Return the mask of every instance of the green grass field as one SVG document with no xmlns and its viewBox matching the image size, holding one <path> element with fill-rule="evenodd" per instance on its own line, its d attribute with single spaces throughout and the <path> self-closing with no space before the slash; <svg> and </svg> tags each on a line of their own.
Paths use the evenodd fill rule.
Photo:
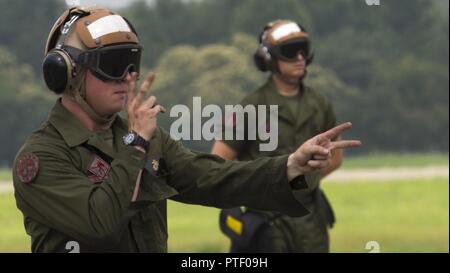
<svg viewBox="0 0 450 273">
<path fill-rule="evenodd" d="M 401 154 L 388 154 L 384 153 L 382 154 L 372 154 L 361 156 L 345 157 L 342 168 L 347 169 L 374 168 L 388 167 L 390 168 L 401 167 L 415 167 L 438 166 L 449 166 L 449 154 L 407 154 L 409 153 Z"/>
<path fill-rule="evenodd" d="M 0 168 L 0 182 L 5 181 L 11 181 L 12 179 L 12 174 L 10 169 L 6 168 Z"/>
<path fill-rule="evenodd" d="M 334 207 L 337 219 L 336 227 L 331 230 L 331 252 L 366 252 L 365 247 L 367 241 L 378 241 L 382 252 L 449 252 L 449 211 L 448 180 L 429 180 L 427 181 L 406 181 L 375 183 L 325 183 L 323 187 Z M 170 202 L 169 209 L 169 250 L 173 252 L 207 251 L 220 252 L 226 251 L 228 247 L 228 240 L 218 231 L 217 209 L 189 206 Z"/>
<path fill-rule="evenodd" d="M 360 183 L 356 182 L 348 183 L 323 183 L 323 187 L 334 206 L 337 219 L 336 227 L 331 231 L 331 252 L 367 252 L 364 245 L 369 241 L 376 241 L 380 244 L 381 252 L 449 252 L 449 183 L 447 179 L 431 179 L 424 181 L 407 181 Z M 168 210 L 169 236 L 169 252 L 226 252 L 228 247 L 228 241 L 220 232 L 218 226 L 218 210 L 214 208 L 201 207 L 170 202 Z M 20 212 L 16 208 L 12 193 L 0 194 L 0 252 L 29 252 L 29 239 L 25 233 Z"/>
</svg>

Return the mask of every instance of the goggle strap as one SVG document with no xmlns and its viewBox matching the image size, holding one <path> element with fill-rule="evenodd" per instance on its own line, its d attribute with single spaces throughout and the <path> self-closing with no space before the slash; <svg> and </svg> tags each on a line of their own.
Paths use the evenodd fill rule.
<svg viewBox="0 0 450 273">
<path fill-rule="evenodd" d="M 69 46 L 64 46 L 64 48 L 63 48 L 70 56 L 75 62 L 81 65 L 86 66 L 88 63 L 89 65 L 89 58 L 88 54 L 84 54 L 87 52 L 84 52 L 81 50 L 77 48 Z"/>
</svg>

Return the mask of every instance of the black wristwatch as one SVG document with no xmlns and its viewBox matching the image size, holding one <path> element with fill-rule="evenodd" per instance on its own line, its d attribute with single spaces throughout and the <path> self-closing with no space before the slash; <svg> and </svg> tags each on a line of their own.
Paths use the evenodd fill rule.
<svg viewBox="0 0 450 273">
<path fill-rule="evenodd" d="M 134 146 L 139 146 L 147 150 L 147 149 L 149 145 L 149 141 L 145 140 L 143 137 L 139 136 L 136 132 L 132 131 L 123 136 L 123 141 L 125 145 Z"/>
</svg>

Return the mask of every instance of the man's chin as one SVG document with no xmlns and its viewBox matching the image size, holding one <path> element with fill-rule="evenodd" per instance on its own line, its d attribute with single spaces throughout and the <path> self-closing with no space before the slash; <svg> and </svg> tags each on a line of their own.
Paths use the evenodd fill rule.
<svg viewBox="0 0 450 273">
<path fill-rule="evenodd" d="M 293 84 L 299 84 L 303 75 L 303 73 L 297 73 L 295 74 L 290 77 L 289 78 L 289 82 L 291 82 Z"/>
<path fill-rule="evenodd" d="M 116 114 L 120 112 L 125 109 L 125 106 L 123 105 L 124 106 L 120 106 L 114 107 L 110 109 L 109 108 L 108 114 L 109 112 L 109 116 Z"/>
<path fill-rule="evenodd" d="M 296 72 L 292 74 L 295 74 L 295 77 L 300 78 L 304 76 L 305 72 L 304 70 L 297 70 L 299 71 L 294 71 Z"/>
</svg>

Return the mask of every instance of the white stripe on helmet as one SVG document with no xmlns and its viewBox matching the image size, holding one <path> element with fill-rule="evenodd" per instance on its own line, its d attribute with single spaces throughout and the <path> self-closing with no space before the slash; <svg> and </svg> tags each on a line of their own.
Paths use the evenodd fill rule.
<svg viewBox="0 0 450 273">
<path fill-rule="evenodd" d="M 284 37 L 285 37 L 293 33 L 301 32 L 301 30 L 299 26 L 295 23 L 289 23 L 279 27 L 271 33 L 271 35 L 274 41 L 277 41 Z"/>
<path fill-rule="evenodd" d="M 97 39 L 97 38 L 111 33 L 118 32 L 132 32 L 126 21 L 119 15 L 110 15 L 99 19 L 92 23 L 87 26 L 87 30 L 88 29 L 93 39 Z"/>
</svg>

